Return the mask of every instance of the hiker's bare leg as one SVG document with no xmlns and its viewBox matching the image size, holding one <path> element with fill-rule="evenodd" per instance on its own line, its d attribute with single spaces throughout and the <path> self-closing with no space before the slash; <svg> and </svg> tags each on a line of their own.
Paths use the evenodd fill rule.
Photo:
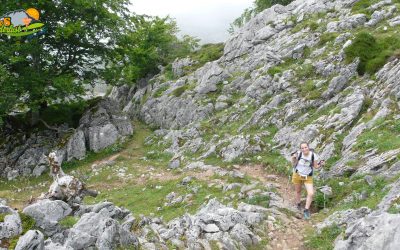
<svg viewBox="0 0 400 250">
<path fill-rule="evenodd" d="M 296 204 L 299 204 L 301 200 L 301 189 L 302 185 L 300 184 L 294 184 L 295 188 L 296 195 L 295 200 Z"/>
<path fill-rule="evenodd" d="M 310 206 L 313 198 L 314 194 L 313 184 L 305 184 L 305 187 L 307 191 L 307 197 L 306 202 L 305 209 L 309 209 Z"/>
</svg>

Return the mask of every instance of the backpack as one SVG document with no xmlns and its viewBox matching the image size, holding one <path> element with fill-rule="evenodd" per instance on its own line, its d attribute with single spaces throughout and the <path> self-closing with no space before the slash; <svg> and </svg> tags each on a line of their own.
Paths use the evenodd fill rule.
<svg viewBox="0 0 400 250">
<path fill-rule="evenodd" d="M 302 152 L 300 150 L 299 156 L 298 156 L 296 165 L 294 166 L 295 172 L 299 174 L 299 175 L 304 177 L 305 176 L 312 176 L 313 172 L 314 155 L 314 153 L 312 149 L 311 151 L 311 160 L 309 168 L 310 166 L 310 171 L 307 171 L 307 169 L 301 169 L 301 171 L 300 172 L 297 168 L 298 163 L 302 156 Z"/>
</svg>

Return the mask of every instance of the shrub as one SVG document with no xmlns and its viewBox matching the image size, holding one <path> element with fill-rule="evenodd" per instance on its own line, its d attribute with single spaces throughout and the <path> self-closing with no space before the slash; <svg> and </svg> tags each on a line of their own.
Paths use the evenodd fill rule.
<svg viewBox="0 0 400 250">
<path fill-rule="evenodd" d="M 351 45 L 345 48 L 346 60 L 347 63 L 351 62 L 354 58 L 358 57 L 360 58 L 360 62 L 357 69 L 359 75 L 364 75 L 365 72 L 372 74 L 378 71 L 387 61 L 392 55 L 396 55 L 397 52 L 400 47 L 400 39 L 398 35 L 394 35 L 383 38 L 378 40 L 370 34 L 365 32 L 361 32 L 356 35 L 354 40 Z"/>
</svg>

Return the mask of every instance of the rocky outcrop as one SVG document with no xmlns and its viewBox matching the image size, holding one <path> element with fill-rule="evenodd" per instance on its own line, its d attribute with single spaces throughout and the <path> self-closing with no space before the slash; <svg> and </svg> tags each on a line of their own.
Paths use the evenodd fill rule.
<svg viewBox="0 0 400 250">
<path fill-rule="evenodd" d="M 22 224 L 21 219 L 17 211 L 5 205 L 0 205 L 0 216 L 4 216 L 4 220 L 0 222 L 0 240 L 12 238 L 22 233 Z"/>
<path fill-rule="evenodd" d="M 40 231 L 36 230 L 28 230 L 24 235 L 20 237 L 15 248 L 15 250 L 33 250 L 31 249 L 43 250 L 44 248 L 44 236 Z"/>
<path fill-rule="evenodd" d="M 89 151 L 97 152 L 123 139 L 134 132 L 130 119 L 120 111 L 118 103 L 109 98 L 104 98 L 91 108 L 84 113 L 79 122 L 79 126 L 75 129 L 69 129 L 62 125 L 57 132 L 53 130 L 46 130 L 33 133 L 28 136 L 24 134 L 20 134 L 10 135 L 6 137 L 6 142 L 0 146 L 0 175 L 10 180 L 20 176 L 38 176 L 50 168 L 46 156 L 54 149 L 61 163 L 64 161 L 69 161 L 75 159 L 80 160 L 84 158 Z"/>
<path fill-rule="evenodd" d="M 41 229 L 47 236 L 51 236 L 60 231 L 61 229 L 58 223 L 59 221 L 69 215 L 72 211 L 68 204 L 62 201 L 58 200 L 40 200 L 39 202 L 35 203 L 24 208 L 23 213 L 28 215 L 35 219 L 37 227 Z"/>
</svg>

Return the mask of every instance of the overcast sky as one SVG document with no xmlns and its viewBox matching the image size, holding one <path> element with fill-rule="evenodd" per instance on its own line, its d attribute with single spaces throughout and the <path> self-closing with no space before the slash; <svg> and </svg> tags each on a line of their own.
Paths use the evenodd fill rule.
<svg viewBox="0 0 400 250">
<path fill-rule="evenodd" d="M 236 18 L 240 16 L 244 9 L 250 7 L 254 0 L 131 0 L 132 5 L 130 9 L 138 14 L 156 15 L 164 18 L 167 14 L 176 19 L 178 26 L 181 31 L 180 34 L 188 34 L 201 39 L 201 43 L 218 42 L 224 42 L 229 37 L 229 33 L 227 31 L 231 22 Z"/>
</svg>

